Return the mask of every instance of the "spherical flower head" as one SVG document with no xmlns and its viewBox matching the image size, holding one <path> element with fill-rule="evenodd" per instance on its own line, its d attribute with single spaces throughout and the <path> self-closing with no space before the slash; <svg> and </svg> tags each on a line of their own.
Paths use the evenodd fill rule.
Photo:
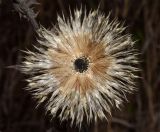
<svg viewBox="0 0 160 132">
<path fill-rule="evenodd" d="M 28 80 L 28 88 L 36 99 L 38 99 L 39 104 L 45 102 L 46 104 L 46 110 L 50 112 L 54 118 L 58 112 L 58 117 L 62 120 L 70 120 L 71 124 L 75 123 L 80 126 L 85 117 L 88 122 L 95 121 L 99 118 L 102 119 L 107 117 L 107 113 L 111 115 L 111 108 L 115 107 L 119 108 L 119 106 L 126 98 L 126 94 L 135 90 L 135 81 L 136 75 L 135 75 L 137 60 L 133 42 L 130 35 L 123 33 L 125 29 L 122 24 L 118 23 L 116 20 L 110 21 L 108 16 L 106 16 L 98 11 L 90 11 L 87 15 L 86 11 L 82 12 L 82 10 L 76 10 L 68 19 L 58 16 L 58 23 L 51 31 L 41 27 L 38 33 L 40 37 L 38 41 L 41 46 L 34 47 L 38 50 L 33 52 L 28 51 L 25 60 L 21 66 L 21 71 L 31 76 Z"/>
</svg>

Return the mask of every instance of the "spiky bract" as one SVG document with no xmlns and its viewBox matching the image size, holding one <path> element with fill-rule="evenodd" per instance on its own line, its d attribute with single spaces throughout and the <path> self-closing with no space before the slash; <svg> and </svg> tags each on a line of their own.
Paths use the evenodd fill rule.
<svg viewBox="0 0 160 132">
<path fill-rule="evenodd" d="M 137 62 L 136 53 L 133 47 L 134 43 L 132 40 L 130 34 L 122 35 L 125 29 L 122 24 L 119 23 L 115 20 L 110 22 L 109 17 L 102 14 L 97 11 L 91 11 L 87 14 L 85 10 L 82 14 L 82 10 L 76 10 L 67 20 L 63 17 L 58 17 L 58 24 L 51 30 L 46 30 L 45 28 L 41 28 L 38 32 L 40 37 L 39 42 L 41 46 L 36 47 L 37 52 L 28 51 L 26 58 L 21 67 L 21 71 L 32 76 L 28 81 L 28 88 L 39 101 L 39 103 L 45 102 L 47 111 L 50 111 L 54 118 L 58 112 L 61 120 L 70 119 L 72 124 L 74 122 L 80 126 L 85 116 L 88 122 L 89 121 L 105 118 L 107 113 L 111 114 L 111 108 L 115 106 L 119 108 L 119 106 L 126 97 L 126 93 L 131 93 L 134 89 L 135 72 L 137 69 L 135 66 Z"/>
</svg>

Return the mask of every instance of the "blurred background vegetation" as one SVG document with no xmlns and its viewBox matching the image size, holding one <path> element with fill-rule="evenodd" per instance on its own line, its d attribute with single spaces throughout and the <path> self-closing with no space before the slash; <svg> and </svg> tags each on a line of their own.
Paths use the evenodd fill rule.
<svg viewBox="0 0 160 132">
<path fill-rule="evenodd" d="M 136 46 L 140 53 L 139 58 L 141 62 L 139 66 L 142 71 L 138 74 L 142 77 L 138 81 L 137 85 L 138 91 L 134 94 L 128 96 L 130 102 L 125 102 L 121 109 L 122 110 L 113 110 L 113 116 L 108 121 L 100 121 L 97 123 L 93 123 L 88 126 L 84 123 L 81 130 L 83 132 L 160 132 L 160 58 L 160 0 L 85 0 L 37 0 L 40 4 L 35 7 L 35 10 L 39 12 L 39 13 L 36 19 L 42 25 L 47 28 L 51 28 L 57 22 L 57 13 L 61 14 L 63 12 L 65 16 L 69 16 L 69 7 L 73 11 L 76 7 L 80 7 L 81 5 L 86 6 L 87 10 L 96 9 L 100 3 L 99 9 L 107 15 L 111 10 L 111 17 L 113 18 L 117 17 L 119 21 L 125 21 L 125 26 L 128 26 L 127 31 L 133 34 L 133 39 L 137 41 Z M 58 118 L 53 119 L 50 115 L 45 113 L 45 106 L 36 107 L 36 102 L 24 88 L 26 87 L 25 77 L 17 70 L 7 68 L 7 67 L 21 63 L 23 54 L 20 50 L 31 49 L 33 43 L 36 43 L 36 35 L 30 23 L 24 18 L 20 18 L 18 13 L 14 9 L 12 0 L 0 0 L 0 132 L 74 132 L 78 132 L 78 129 L 74 126 L 70 127 L 68 121 L 61 123 L 59 122 Z"/>
</svg>

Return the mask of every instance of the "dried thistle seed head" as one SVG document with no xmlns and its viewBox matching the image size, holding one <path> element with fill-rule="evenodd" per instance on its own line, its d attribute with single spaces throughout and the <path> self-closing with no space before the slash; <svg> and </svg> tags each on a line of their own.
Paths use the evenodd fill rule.
<svg viewBox="0 0 160 132">
<path fill-rule="evenodd" d="M 37 32 L 41 38 L 39 42 L 42 46 L 37 48 L 37 52 L 28 51 L 26 58 L 21 67 L 21 71 L 32 76 L 28 81 L 28 89 L 33 92 L 34 97 L 38 99 L 40 103 L 47 102 L 47 111 L 50 111 L 53 116 L 56 116 L 57 111 L 61 120 L 70 119 L 72 124 L 74 122 L 80 126 L 85 116 L 88 122 L 94 120 L 106 118 L 106 113 L 111 114 L 111 107 L 118 107 L 126 98 L 126 93 L 131 93 L 134 89 L 134 79 L 136 78 L 135 71 L 138 69 L 135 67 L 137 62 L 136 53 L 133 47 L 134 43 L 129 34 L 121 35 L 125 28 L 121 24 L 116 21 L 109 21 L 109 16 L 106 17 L 97 11 L 94 11 L 87 14 L 85 10 L 82 16 L 82 10 L 76 10 L 73 15 L 67 20 L 64 18 L 58 17 L 58 26 L 52 31 L 42 28 Z"/>
</svg>

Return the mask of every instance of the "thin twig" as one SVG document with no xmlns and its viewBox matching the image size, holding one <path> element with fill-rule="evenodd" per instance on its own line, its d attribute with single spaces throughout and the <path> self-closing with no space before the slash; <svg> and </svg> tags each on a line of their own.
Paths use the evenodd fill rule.
<svg viewBox="0 0 160 132">
<path fill-rule="evenodd" d="M 16 0 L 16 4 L 14 1 L 13 4 L 13 5 L 16 11 L 19 12 L 20 17 L 23 17 L 29 20 L 33 27 L 36 32 L 39 28 L 37 21 L 34 19 L 37 17 L 38 13 L 35 13 L 31 7 L 32 5 L 39 4 L 35 1 L 37 0 Z"/>
<path fill-rule="evenodd" d="M 134 124 L 132 124 L 122 119 L 117 118 L 113 117 L 112 119 L 112 123 L 116 123 L 128 128 L 133 129 L 137 128 L 136 127 L 136 125 Z"/>
</svg>

